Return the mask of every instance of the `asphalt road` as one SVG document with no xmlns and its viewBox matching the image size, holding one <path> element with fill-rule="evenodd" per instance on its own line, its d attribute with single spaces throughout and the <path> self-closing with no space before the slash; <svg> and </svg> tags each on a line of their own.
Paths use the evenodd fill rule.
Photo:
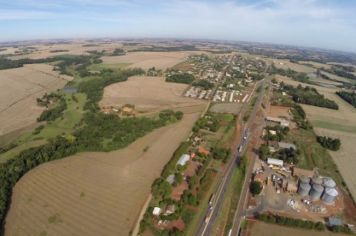
<svg viewBox="0 0 356 236">
<path fill-rule="evenodd" d="M 265 89 L 262 88 L 257 99 L 254 107 L 251 113 L 248 122 L 243 126 L 243 135 L 239 145 L 236 147 L 234 156 L 229 162 L 225 174 L 221 180 L 216 191 L 215 190 L 214 196 L 205 213 L 204 217 L 201 221 L 196 235 L 200 235 L 203 236 L 207 235 L 211 235 L 211 231 L 214 224 L 221 210 L 227 188 L 232 176 L 234 168 L 237 168 L 243 155 L 247 148 L 250 137 L 250 128 L 254 121 L 258 110 L 262 102 Z M 242 118 L 245 113 L 249 107 L 249 103 L 245 103 L 239 114 L 238 118 L 238 122 L 242 123 Z M 242 191 L 241 196 L 245 196 L 246 195 L 245 191 L 248 191 L 248 184 L 244 184 L 244 186 Z M 260 84 L 264 85 L 265 79 L 257 84 L 255 88 L 257 88 Z M 252 171 L 252 168 L 245 174 L 249 176 Z"/>
</svg>

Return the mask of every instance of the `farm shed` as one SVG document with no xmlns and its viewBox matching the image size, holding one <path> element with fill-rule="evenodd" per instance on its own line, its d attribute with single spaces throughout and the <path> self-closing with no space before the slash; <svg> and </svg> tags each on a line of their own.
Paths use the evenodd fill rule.
<svg viewBox="0 0 356 236">
<path fill-rule="evenodd" d="M 268 158 L 267 160 L 267 164 L 270 165 L 278 166 L 282 167 L 283 165 L 283 160 L 276 159 L 272 158 Z"/>
<path fill-rule="evenodd" d="M 181 165 L 182 166 L 186 165 L 186 163 L 190 160 L 190 156 L 187 154 L 183 154 L 180 158 L 177 163 L 177 165 Z"/>
</svg>

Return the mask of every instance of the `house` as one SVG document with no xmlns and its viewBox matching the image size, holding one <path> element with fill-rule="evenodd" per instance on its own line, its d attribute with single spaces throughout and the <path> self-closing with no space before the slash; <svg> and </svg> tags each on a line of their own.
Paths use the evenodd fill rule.
<svg viewBox="0 0 356 236">
<path fill-rule="evenodd" d="M 164 215 L 167 215 L 165 216 L 169 215 L 174 214 L 176 210 L 176 206 L 172 204 L 173 205 L 169 205 L 166 207 Z"/>
<path fill-rule="evenodd" d="M 198 150 L 198 152 L 205 155 L 209 155 L 209 151 L 202 147 L 199 147 Z"/>
<path fill-rule="evenodd" d="M 157 207 L 154 207 L 152 214 L 155 216 L 159 216 L 161 213 L 161 208 Z"/>
<path fill-rule="evenodd" d="M 295 145 L 291 143 L 282 142 L 278 142 L 278 147 L 281 149 L 288 149 L 293 148 L 291 149 L 297 150 L 297 149 L 296 145 Z"/>
<path fill-rule="evenodd" d="M 182 166 L 186 165 L 186 164 L 190 159 L 190 155 L 186 154 L 183 154 L 179 159 L 177 163 L 177 165 L 181 165 Z"/>
<path fill-rule="evenodd" d="M 283 160 L 276 159 L 272 158 L 268 158 L 267 160 L 267 164 L 270 165 L 283 167 Z"/>
</svg>

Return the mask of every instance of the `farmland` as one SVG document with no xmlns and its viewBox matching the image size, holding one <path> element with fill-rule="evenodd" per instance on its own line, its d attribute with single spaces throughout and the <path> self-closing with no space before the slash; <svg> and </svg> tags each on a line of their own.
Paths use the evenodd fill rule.
<svg viewBox="0 0 356 236">
<path fill-rule="evenodd" d="M 185 58 L 194 53 L 195 52 L 131 52 L 126 55 L 122 56 L 106 56 L 102 57 L 103 63 L 105 64 L 128 63 L 132 64 L 129 67 L 133 68 L 138 67 L 146 70 L 152 67 L 156 67 L 158 69 L 166 69 L 175 65 L 184 60 Z"/>
<path fill-rule="evenodd" d="M 162 169 L 180 143 L 185 140 L 204 107 L 204 102 L 185 98 L 182 104 L 179 95 L 172 92 L 184 90 L 181 85 L 169 84 L 171 93 L 170 100 L 164 104 L 156 103 L 151 106 L 147 103 L 146 98 L 155 96 L 158 88 L 164 88 L 166 84 L 163 79 L 134 77 L 125 82 L 111 85 L 111 96 L 115 95 L 118 103 L 124 101 L 126 94 L 120 92 L 120 85 L 136 96 L 129 100 L 138 107 L 154 107 L 155 111 L 168 107 L 177 108 L 185 113 L 182 120 L 174 124 L 158 129 L 139 139 L 124 149 L 107 153 L 82 153 L 60 160 L 44 164 L 31 171 L 22 178 L 15 187 L 9 212 L 5 225 L 5 235 L 23 235 L 25 232 L 32 235 L 54 235 L 66 235 L 75 233 L 82 235 L 112 235 L 119 234 L 128 235 L 150 191 L 150 186 L 154 179 L 158 177 Z M 110 101 L 110 86 L 104 92 L 104 97 L 100 104 Z M 139 93 L 141 85 L 148 90 L 144 93 Z M 112 94 L 116 90 L 118 95 Z M 137 81 L 141 81 L 139 87 Z"/>
<path fill-rule="evenodd" d="M 41 96 L 45 93 L 51 92 L 63 87 L 66 83 L 73 78 L 66 76 L 59 76 L 58 72 L 53 71 L 51 66 L 43 64 L 34 64 L 32 65 L 27 65 L 21 68 L 2 70 L 0 72 L 0 91 L 1 89 L 0 98 L 0 135 L 2 135 L 30 125 L 35 123 L 36 119 L 43 110 L 43 108 L 38 107 L 36 103 L 36 98 Z"/>
</svg>

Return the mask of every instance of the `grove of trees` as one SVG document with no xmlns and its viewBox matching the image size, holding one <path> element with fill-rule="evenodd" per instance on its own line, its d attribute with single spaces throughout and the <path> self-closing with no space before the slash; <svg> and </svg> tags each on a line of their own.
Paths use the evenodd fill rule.
<svg viewBox="0 0 356 236">
<path fill-rule="evenodd" d="M 331 150 L 336 151 L 340 149 L 341 143 L 340 139 L 334 139 L 329 137 L 323 136 L 317 136 L 317 140 L 323 147 Z"/>
<path fill-rule="evenodd" d="M 336 93 L 336 94 L 349 103 L 356 108 L 356 94 L 355 92 L 339 91 L 337 92 Z"/>
<path fill-rule="evenodd" d="M 177 74 L 172 74 L 167 76 L 166 79 L 167 82 L 173 82 L 178 83 L 191 84 L 195 79 L 195 78 L 192 74 L 186 73 L 181 73 Z"/>
</svg>

